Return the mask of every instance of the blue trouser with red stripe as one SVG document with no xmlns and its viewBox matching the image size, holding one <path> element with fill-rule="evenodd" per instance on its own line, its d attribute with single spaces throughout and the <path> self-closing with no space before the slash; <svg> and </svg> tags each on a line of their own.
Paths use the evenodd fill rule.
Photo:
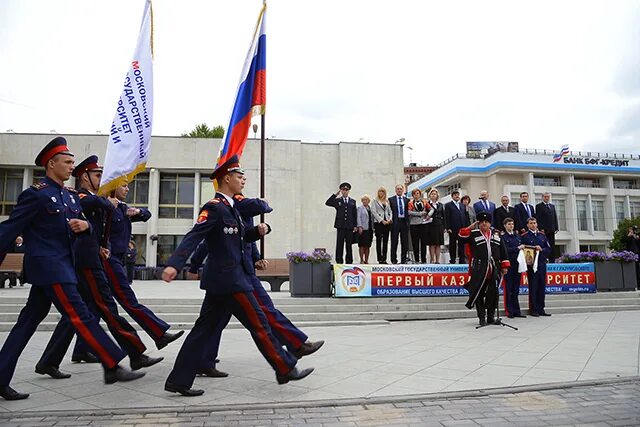
<svg viewBox="0 0 640 427">
<path fill-rule="evenodd" d="M 505 301 L 505 314 L 508 316 L 517 316 L 521 315 L 521 311 L 518 298 L 520 285 L 521 273 L 518 273 L 518 265 L 517 261 L 512 263 L 504 279 L 505 283 L 504 295 Z"/>
<path fill-rule="evenodd" d="M 141 355 L 147 349 L 134 328 L 119 314 L 117 305 L 114 300 L 105 275 L 103 269 L 95 269 L 86 268 L 77 270 L 78 284 L 78 291 L 92 313 L 98 318 L 102 318 L 107 325 L 112 335 L 119 345 L 130 357 L 135 358 Z M 76 330 L 64 316 L 59 322 L 39 362 L 41 365 L 59 367 L 68 349 Z M 74 354 L 90 351 L 90 347 L 79 334 Z"/>
<path fill-rule="evenodd" d="M 542 267 L 538 266 L 537 272 L 534 272 L 532 267 L 528 266 L 527 272 L 529 291 L 529 309 L 530 313 L 535 313 L 540 314 L 545 312 L 545 303 L 546 281 L 547 276 L 546 271 L 546 266 Z"/>
<path fill-rule="evenodd" d="M 123 255 L 112 255 L 107 261 L 103 261 L 104 268 L 114 296 L 124 309 L 134 320 L 154 341 L 158 341 L 170 327 L 166 322 L 156 316 L 154 312 L 139 302 L 128 280 L 126 270 L 123 261 Z"/>
<path fill-rule="evenodd" d="M 286 346 L 289 351 L 293 351 L 299 349 L 306 340 L 307 342 L 308 336 L 300 330 L 282 313 L 274 306 L 273 302 L 257 276 L 254 275 L 250 278 L 253 286 L 253 294 L 266 317 L 269 325 L 273 333 L 281 344 Z M 203 355 L 200 368 L 215 367 L 215 361 L 218 356 L 222 332 L 230 319 L 230 315 L 228 320 L 217 328 L 215 334 Z"/>
<path fill-rule="evenodd" d="M 297 361 L 291 354 L 284 350 L 270 329 L 266 317 L 260 308 L 257 301 L 251 292 L 239 292 L 225 295 L 216 295 L 207 293 L 203 302 L 200 315 L 189 334 L 186 338 L 179 352 L 172 370 L 167 381 L 182 386 L 191 387 L 201 363 L 203 349 L 207 348 L 220 324 L 228 320 L 230 314 L 235 316 L 251 334 L 254 341 L 259 350 L 278 375 L 285 375 L 296 365 Z"/>
<path fill-rule="evenodd" d="M 18 359 L 33 334 L 49 312 L 52 302 L 62 316 L 68 320 L 76 331 L 90 347 L 92 353 L 98 357 L 106 368 L 113 368 L 125 357 L 125 353 L 114 343 L 100 326 L 99 321 L 89 310 L 79 294 L 76 284 L 55 284 L 51 286 L 32 286 L 26 303 L 0 351 L 0 386 L 8 386 L 13 376 Z"/>
</svg>

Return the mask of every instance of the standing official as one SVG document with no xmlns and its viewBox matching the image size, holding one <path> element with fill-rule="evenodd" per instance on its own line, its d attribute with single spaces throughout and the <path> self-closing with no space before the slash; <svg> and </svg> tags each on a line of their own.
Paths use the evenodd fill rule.
<svg viewBox="0 0 640 427">
<path fill-rule="evenodd" d="M 529 293 L 529 312 L 532 317 L 544 316 L 552 316 L 545 311 L 545 301 L 547 270 L 547 259 L 551 249 L 545 235 L 538 231 L 536 218 L 530 218 L 527 222 L 528 231 L 521 237 L 521 244 L 534 247 L 538 254 L 535 259 L 533 265 L 528 265 L 527 270 Z"/>
<path fill-rule="evenodd" d="M 473 204 L 473 208 L 476 215 L 482 212 L 486 212 L 492 214 L 495 209 L 495 204 L 489 200 L 489 194 L 487 190 L 482 190 L 480 194 L 479 199 L 476 203 Z"/>
<path fill-rule="evenodd" d="M 550 246 L 550 254 L 548 258 L 548 262 L 553 263 L 558 254 L 556 254 L 555 247 L 555 235 L 559 230 L 557 213 L 554 205 L 550 201 L 552 195 L 548 192 L 543 193 L 543 200 L 536 205 L 536 216 L 540 232 L 544 233 Z"/>
<path fill-rule="evenodd" d="M 348 196 L 352 185 L 344 181 L 340 186 L 340 190 L 336 194 L 332 194 L 325 203 L 326 206 L 335 208 L 336 212 L 334 226 L 337 230 L 336 252 L 335 253 L 336 263 L 343 264 L 343 249 L 346 244 L 346 263 L 350 265 L 353 261 L 352 248 L 354 232 L 357 232 L 357 212 L 356 201 Z"/>
<path fill-rule="evenodd" d="M 469 227 L 460 229 L 459 234 L 460 240 L 469 246 L 470 258 L 470 281 L 463 286 L 469 293 L 469 298 L 465 306 L 469 309 L 476 308 L 480 326 L 484 326 L 495 322 L 494 314 L 497 307 L 497 289 L 500 272 L 505 275 L 510 265 L 505 247 L 498 232 L 491 229 L 491 215 L 486 212 L 481 212 L 476 215 L 478 220 Z"/>
<path fill-rule="evenodd" d="M 516 231 L 522 234 L 526 233 L 528 228 L 527 224 L 529 218 L 536 218 L 536 213 L 534 207 L 528 203 L 529 195 L 527 192 L 522 192 L 520 195 L 520 203 L 516 204 L 514 208 L 515 218 L 514 218 Z"/>
<path fill-rule="evenodd" d="M 520 267 L 517 260 L 520 251 L 523 247 L 519 234 L 514 231 L 515 226 L 513 218 L 506 218 L 503 222 L 503 226 L 506 230 L 502 235 L 502 239 L 505 245 L 509 259 L 510 265 L 509 269 L 505 277 L 504 298 L 505 312 L 508 318 L 521 317 L 527 317 L 521 311 L 518 298 L 521 279 Z"/>
<path fill-rule="evenodd" d="M 26 303 L 0 351 L 0 396 L 8 400 L 26 399 L 29 395 L 18 392 L 9 386 L 19 357 L 39 325 L 47 315 L 53 303 L 62 316 L 67 318 L 92 351 L 102 362 L 105 371 L 104 382 L 108 384 L 120 381 L 127 381 L 142 377 L 145 373 L 133 373 L 119 366 L 118 362 L 125 357 L 125 353 L 111 340 L 100 326 L 97 318 L 92 315 L 77 290 L 77 279 L 74 266 L 73 243 L 77 235 L 92 233 L 89 223 L 84 219 L 76 192 L 63 186 L 64 181 L 68 180 L 73 170 L 74 160 L 63 137 L 55 137 L 36 157 L 35 164 L 45 168 L 45 177 L 40 183 L 32 185 L 21 193 L 9 219 L 0 224 L 0 254 L 10 249 L 19 233 L 23 235 L 28 244 L 25 251 L 25 268 L 32 286 Z"/>
<path fill-rule="evenodd" d="M 176 359 L 174 367 L 165 383 L 165 390 L 188 396 L 202 395 L 205 391 L 191 388 L 201 363 L 202 352 L 211 341 L 217 329 L 232 314 L 249 330 L 257 347 L 276 373 L 276 378 L 279 384 L 304 378 L 311 373 L 313 369 L 298 370 L 295 366 L 297 362 L 294 356 L 284 350 L 270 328 L 266 317 L 252 292 L 250 277 L 251 268 L 245 255 L 245 241 L 255 241 L 270 231 L 268 224 L 261 224 L 247 231 L 236 207 L 233 195 L 241 193 L 244 186 L 244 172 L 240 166 L 238 158 L 234 156 L 214 170 L 210 178 L 217 180 L 218 188 L 215 198 L 206 203 L 201 210 L 196 223 L 169 259 L 163 274 L 163 280 L 169 282 L 173 280 L 202 239 L 206 240 L 208 255 L 200 285 L 206 292 L 199 317 L 184 342 Z"/>
<path fill-rule="evenodd" d="M 466 207 L 460 202 L 460 193 L 458 190 L 454 190 L 451 194 L 452 200 L 444 205 L 445 216 L 445 228 L 449 237 L 449 244 L 450 264 L 456 264 L 456 252 L 458 261 L 461 264 L 467 263 L 463 243 L 459 241 L 458 236 L 459 230 L 467 225 L 465 224 L 466 216 Z"/>
<path fill-rule="evenodd" d="M 409 222 L 408 205 L 409 199 L 404 196 L 404 187 L 401 183 L 395 186 L 395 196 L 389 197 L 389 204 L 392 212 L 391 235 L 391 261 L 394 265 L 398 263 L 397 251 L 398 245 L 398 240 L 400 240 L 401 253 L 400 262 L 404 265 L 407 261 Z"/>
<path fill-rule="evenodd" d="M 494 210 L 493 215 L 493 227 L 501 232 L 505 232 L 505 227 L 504 223 L 505 219 L 510 218 L 513 220 L 515 217 L 515 211 L 513 207 L 509 205 L 510 199 L 506 194 L 501 197 L 501 205 Z"/>
</svg>

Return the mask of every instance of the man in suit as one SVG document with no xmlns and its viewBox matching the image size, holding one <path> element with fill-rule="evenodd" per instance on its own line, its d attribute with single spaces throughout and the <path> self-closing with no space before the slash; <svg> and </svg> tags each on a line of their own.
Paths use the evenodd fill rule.
<svg viewBox="0 0 640 427">
<path fill-rule="evenodd" d="M 493 227 L 501 231 L 501 232 L 505 232 L 504 220 L 507 218 L 515 219 L 515 211 L 513 207 L 509 206 L 509 198 L 507 195 L 503 195 L 501 199 L 501 205 L 494 210 L 493 215 Z"/>
<path fill-rule="evenodd" d="M 528 229 L 527 224 L 529 218 L 536 218 L 536 213 L 534 207 L 528 203 L 529 196 L 528 192 L 522 192 L 520 195 L 520 203 L 514 206 L 515 219 L 514 217 L 516 230 L 522 234 L 526 233 Z"/>
<path fill-rule="evenodd" d="M 487 190 L 482 190 L 480 194 L 479 199 L 473 206 L 476 216 L 481 212 L 486 212 L 490 214 L 495 210 L 495 203 L 489 201 L 488 197 L 489 195 Z"/>
<path fill-rule="evenodd" d="M 209 178 L 217 180 L 218 188 L 215 197 L 203 206 L 195 224 L 169 259 L 162 275 L 164 281 L 171 282 L 184 267 L 187 260 L 201 241 L 205 239 L 208 251 L 207 261 L 204 267 L 200 287 L 207 292 L 199 316 L 177 355 L 173 369 L 165 383 L 165 390 L 187 396 L 200 396 L 205 391 L 191 388 L 201 364 L 203 352 L 212 341 L 217 330 L 231 315 L 235 316 L 250 333 L 258 349 L 276 373 L 277 383 L 282 384 L 304 378 L 312 372 L 312 368 L 298 370 L 296 357 L 284 349 L 271 330 L 266 317 L 252 292 L 250 259 L 244 256 L 246 242 L 256 241 L 269 232 L 271 227 L 263 223 L 251 229 L 246 228 L 235 205 L 234 195 L 241 193 L 245 183 L 244 170 L 240 167 L 239 158 L 235 155 L 215 169 Z"/>
<path fill-rule="evenodd" d="M 450 264 L 456 264 L 456 251 L 458 255 L 458 262 L 462 264 L 466 263 L 466 258 L 463 243 L 459 241 L 458 234 L 460 229 L 465 227 L 466 213 L 466 209 L 460 200 L 460 194 L 458 190 L 454 190 L 451 195 L 452 200 L 444 205 L 445 214 L 445 228 L 449 237 L 449 244 Z"/>
<path fill-rule="evenodd" d="M 536 218 L 529 218 L 527 222 L 527 232 L 521 236 L 521 245 L 536 247 L 534 248 L 538 254 L 535 259 L 533 265 L 527 265 L 527 272 L 529 291 L 529 312 L 532 317 L 546 316 L 552 316 L 545 311 L 545 300 L 547 273 L 547 259 L 550 253 L 550 248 L 546 236 L 538 230 Z"/>
<path fill-rule="evenodd" d="M 354 231 L 357 232 L 357 214 L 356 201 L 348 196 L 351 186 L 347 181 L 340 184 L 339 190 L 336 194 L 332 194 L 325 203 L 326 206 L 333 207 L 336 211 L 334 226 L 337 230 L 337 236 L 335 256 L 336 263 L 343 264 L 343 249 L 346 244 L 346 263 L 350 265 L 353 261 L 352 248 Z"/>
<path fill-rule="evenodd" d="M 398 263 L 397 253 L 398 241 L 400 239 L 401 253 L 400 261 L 404 265 L 407 261 L 408 242 L 409 222 L 409 216 L 407 211 L 409 199 L 404 196 L 404 185 L 399 184 L 394 187 L 396 195 L 389 198 L 389 204 L 392 211 L 391 244 L 391 260 L 394 265 Z"/>
<path fill-rule="evenodd" d="M 555 258 L 557 255 L 555 251 L 555 235 L 558 231 L 558 219 L 555 207 L 550 201 L 551 195 L 548 191 L 543 194 L 543 202 L 536 204 L 536 218 L 538 221 L 540 231 L 545 234 L 551 250 L 550 253 L 548 262 L 553 263 Z"/>
</svg>

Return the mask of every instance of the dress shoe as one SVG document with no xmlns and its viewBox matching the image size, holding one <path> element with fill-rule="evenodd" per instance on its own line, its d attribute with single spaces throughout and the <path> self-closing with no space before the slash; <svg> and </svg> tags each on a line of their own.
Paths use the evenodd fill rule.
<svg viewBox="0 0 640 427">
<path fill-rule="evenodd" d="M 164 357 L 153 358 L 143 354 L 138 357 L 130 360 L 130 366 L 133 371 L 143 368 L 152 366 L 162 361 Z"/>
<path fill-rule="evenodd" d="M 522 314 L 518 314 L 516 315 L 515 316 L 515 317 L 520 318 L 526 318 L 527 316 Z"/>
<path fill-rule="evenodd" d="M 539 314 L 535 312 L 531 312 L 529 315 L 533 317 L 537 317 L 541 316 Z"/>
<path fill-rule="evenodd" d="M 549 317 L 552 315 L 550 314 L 545 312 L 541 312 L 540 315 L 543 316 Z"/>
<path fill-rule="evenodd" d="M 0 386 L 0 396 L 6 400 L 20 400 L 25 399 L 29 397 L 29 394 L 25 393 L 20 393 L 13 389 L 9 386 Z"/>
<path fill-rule="evenodd" d="M 221 371 L 211 367 L 209 368 L 200 369 L 197 373 L 198 375 L 215 378 L 219 378 L 228 377 L 229 375 L 228 373 Z"/>
<path fill-rule="evenodd" d="M 487 324 L 486 320 L 483 318 L 479 318 L 479 325 L 482 326 L 486 326 Z"/>
<path fill-rule="evenodd" d="M 296 349 L 291 353 L 298 359 L 303 357 L 314 353 L 322 347 L 325 341 L 323 340 L 313 342 L 311 341 L 303 343 L 300 348 Z"/>
<path fill-rule="evenodd" d="M 123 382 L 132 381 L 141 378 L 146 374 L 143 372 L 133 372 L 121 367 L 117 364 L 116 367 L 111 369 L 105 370 L 104 378 L 105 384 L 112 384 L 118 382 Z"/>
<path fill-rule="evenodd" d="M 509 314 L 508 316 L 507 314 L 507 318 L 512 319 L 517 316 Z"/>
<path fill-rule="evenodd" d="M 156 344 L 157 349 L 159 350 L 167 346 L 167 345 L 181 337 L 184 333 L 183 329 L 180 332 L 174 333 L 165 332 L 158 340 Z"/>
<path fill-rule="evenodd" d="M 72 357 L 72 362 L 77 363 L 99 363 L 100 361 L 96 356 L 89 352 L 83 352 L 85 353 L 73 354 Z"/>
<path fill-rule="evenodd" d="M 493 324 L 495 323 L 495 319 L 492 317 L 488 317 L 487 320 L 487 324 Z"/>
<path fill-rule="evenodd" d="M 277 382 L 281 385 L 290 382 L 288 381 L 293 381 L 303 379 L 314 371 L 314 368 L 307 368 L 300 370 L 296 367 L 295 367 L 285 375 L 276 375 Z"/>
<path fill-rule="evenodd" d="M 51 366 L 46 366 L 37 364 L 35 368 L 35 372 L 42 375 L 48 375 L 55 379 L 63 379 L 70 378 L 71 374 L 64 373 L 60 371 L 57 367 Z"/>
<path fill-rule="evenodd" d="M 171 392 L 175 393 L 179 393 L 184 396 L 190 396 L 188 397 L 199 396 L 204 394 L 204 390 L 198 389 L 194 389 L 172 383 L 168 381 L 165 384 L 165 390 Z"/>
</svg>

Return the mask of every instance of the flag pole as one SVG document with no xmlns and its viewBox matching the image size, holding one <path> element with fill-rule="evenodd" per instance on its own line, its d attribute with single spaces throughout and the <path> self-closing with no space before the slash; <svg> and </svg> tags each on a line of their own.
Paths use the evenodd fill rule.
<svg viewBox="0 0 640 427">
<path fill-rule="evenodd" d="M 265 110 L 261 115 L 261 131 L 260 154 L 260 198 L 265 199 Z M 265 257 L 265 241 L 263 236 L 260 241 L 260 252 L 263 258 Z M 263 223 L 264 221 L 264 213 L 260 215 L 260 222 Z"/>
</svg>

